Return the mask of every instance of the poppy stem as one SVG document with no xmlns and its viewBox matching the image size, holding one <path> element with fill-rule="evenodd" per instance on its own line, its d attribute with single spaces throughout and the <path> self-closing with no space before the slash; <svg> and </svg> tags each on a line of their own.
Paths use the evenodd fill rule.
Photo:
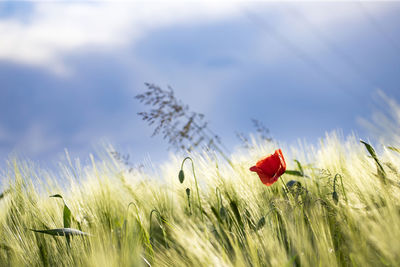
<svg viewBox="0 0 400 267">
<path fill-rule="evenodd" d="M 188 205 L 189 211 L 189 215 L 192 215 L 191 203 L 190 196 L 190 190 L 188 187 L 186 190 Z"/>
<path fill-rule="evenodd" d="M 199 206 L 201 217 L 201 219 L 204 223 L 203 212 L 203 211 L 201 203 L 199 189 L 197 180 L 194 167 L 194 163 L 192 159 L 190 157 L 186 157 L 182 162 L 181 167 L 181 171 L 183 168 L 183 166 L 186 160 L 190 160 L 192 164 L 192 170 L 195 182 L 196 189 L 197 193 L 197 195 Z"/>
<path fill-rule="evenodd" d="M 280 178 L 282 179 L 278 179 L 282 181 L 280 182 L 282 182 L 284 187 L 287 193 L 288 191 L 289 193 L 289 190 L 284 180 L 283 181 L 283 177 Z"/>
<path fill-rule="evenodd" d="M 161 229 L 163 234 L 164 243 L 168 248 L 168 245 L 164 228 L 163 224 L 165 221 L 160 213 L 157 209 L 153 209 L 150 213 L 150 217 L 149 222 L 150 222 L 149 231 L 149 235 L 151 239 L 152 227 L 152 216 L 153 212 L 157 213 L 158 217 L 158 219 L 159 225 Z"/>
</svg>

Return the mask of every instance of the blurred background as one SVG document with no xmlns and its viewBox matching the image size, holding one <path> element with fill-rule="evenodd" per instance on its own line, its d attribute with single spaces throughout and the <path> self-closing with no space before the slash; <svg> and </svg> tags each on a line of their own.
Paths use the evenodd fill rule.
<svg viewBox="0 0 400 267">
<path fill-rule="evenodd" d="M 0 166 L 5 166 L 7 159 L 16 156 L 34 161 L 42 166 L 48 166 L 61 159 L 67 148 L 72 158 L 87 159 L 89 154 L 105 142 L 113 143 L 119 152 L 130 154 L 130 161 L 135 162 L 148 158 L 155 162 L 168 160 L 168 144 L 160 136 L 150 137 L 154 129 L 141 120 L 137 113 L 149 109 L 133 97 L 145 91 L 144 82 L 154 83 L 163 88 L 172 87 L 176 96 L 193 110 L 204 114 L 210 128 L 220 136 L 225 146 L 233 150 L 240 142 L 236 136 L 237 132 L 247 133 L 256 132 L 250 119 L 257 119 L 269 129 L 272 138 L 292 145 L 301 139 L 314 144 L 328 132 L 339 128 L 345 136 L 354 132 L 365 139 L 369 136 L 360 118 L 370 118 L 379 107 L 374 99 L 381 91 L 391 99 L 400 101 L 400 2 L 245 2 L 223 3 L 129 2 L 0 2 Z"/>
</svg>

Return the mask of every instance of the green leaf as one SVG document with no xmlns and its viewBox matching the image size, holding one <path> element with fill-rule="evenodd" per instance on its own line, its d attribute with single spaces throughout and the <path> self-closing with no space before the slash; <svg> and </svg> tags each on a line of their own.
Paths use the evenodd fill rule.
<svg viewBox="0 0 400 267">
<path fill-rule="evenodd" d="M 62 199 L 64 204 L 63 213 L 63 227 L 65 228 L 69 228 L 71 227 L 72 215 L 71 211 L 67 205 L 66 205 L 65 201 L 61 195 L 59 194 L 49 196 L 52 197 L 60 198 Z"/>
<path fill-rule="evenodd" d="M 375 161 L 377 166 L 378 175 L 384 179 L 386 178 L 386 174 L 379 160 L 373 147 L 369 144 L 362 140 L 359 141 L 363 144 L 364 144 L 367 150 L 371 156 Z"/>
<path fill-rule="evenodd" d="M 388 182 L 389 184 L 400 188 L 400 183 L 397 182 L 390 179 L 386 177 L 386 174 L 379 160 L 376 155 L 375 151 L 372 146 L 365 142 L 361 140 L 360 139 L 361 144 L 362 142 L 366 147 L 371 156 L 375 161 L 377 166 L 377 170 L 378 176 L 382 179 L 384 183 Z M 400 153 L 400 149 L 399 149 L 392 147 L 387 147 L 392 150 Z"/>
<path fill-rule="evenodd" d="M 286 169 L 285 174 L 287 174 L 295 176 L 299 176 L 303 177 L 303 175 L 300 171 L 294 170 L 287 170 Z"/>
<path fill-rule="evenodd" d="M 50 197 L 54 197 L 63 199 L 63 198 L 60 194 L 57 194 L 49 196 Z"/>
<path fill-rule="evenodd" d="M 70 209 L 66 206 L 68 205 L 64 205 L 63 216 L 63 223 L 64 228 L 70 228 L 71 226 L 72 215 Z"/>
<path fill-rule="evenodd" d="M 60 198 L 62 199 L 64 204 L 63 213 L 63 227 L 66 229 L 70 229 L 71 226 L 72 216 L 71 210 L 69 208 L 66 204 L 64 199 L 63 198 L 60 194 L 56 194 L 49 197 L 55 197 Z M 68 235 L 64 235 L 66 236 L 66 240 L 68 244 L 69 246 L 70 244 L 70 236 Z M 80 229 L 80 226 L 79 227 Z"/>
<path fill-rule="evenodd" d="M 360 140 L 361 143 L 365 145 L 366 148 L 372 157 L 375 159 L 377 158 L 376 153 L 374 149 L 371 145 L 366 142 L 362 140 Z"/>
<path fill-rule="evenodd" d="M 295 159 L 294 161 L 295 161 L 300 172 L 304 177 L 304 172 L 301 164 L 298 160 Z"/>
<path fill-rule="evenodd" d="M 399 148 L 391 147 L 386 147 L 389 149 L 396 152 L 400 153 L 400 149 Z"/>
<path fill-rule="evenodd" d="M 30 229 L 30 230 L 35 232 L 47 234 L 55 236 L 70 236 L 75 235 L 88 236 L 91 234 L 86 233 L 76 229 L 70 228 L 59 228 L 57 229 L 52 229 L 42 230 Z"/>
</svg>

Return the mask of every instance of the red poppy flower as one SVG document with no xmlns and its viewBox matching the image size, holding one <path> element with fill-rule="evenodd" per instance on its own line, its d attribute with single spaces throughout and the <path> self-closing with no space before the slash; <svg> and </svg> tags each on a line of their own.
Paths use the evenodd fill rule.
<svg viewBox="0 0 400 267">
<path fill-rule="evenodd" d="M 286 171 L 286 164 L 281 149 L 277 149 L 275 153 L 268 156 L 258 161 L 255 166 L 250 167 L 250 171 L 256 172 L 260 178 L 263 184 L 269 186 L 276 182 L 281 175 Z"/>
</svg>

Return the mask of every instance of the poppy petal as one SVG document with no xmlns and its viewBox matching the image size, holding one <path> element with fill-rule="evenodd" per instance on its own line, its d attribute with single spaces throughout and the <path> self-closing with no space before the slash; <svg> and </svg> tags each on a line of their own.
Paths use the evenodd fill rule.
<svg viewBox="0 0 400 267">
<path fill-rule="evenodd" d="M 257 172 L 258 175 L 263 184 L 269 186 L 276 182 L 281 175 L 286 171 L 286 163 L 283 155 L 281 149 L 277 149 L 274 153 L 263 158 L 256 163 L 256 165 L 251 167 L 249 171 Z"/>
<path fill-rule="evenodd" d="M 256 166 L 252 166 L 250 169 L 250 171 L 257 172 L 258 172 L 259 168 Z"/>
</svg>

